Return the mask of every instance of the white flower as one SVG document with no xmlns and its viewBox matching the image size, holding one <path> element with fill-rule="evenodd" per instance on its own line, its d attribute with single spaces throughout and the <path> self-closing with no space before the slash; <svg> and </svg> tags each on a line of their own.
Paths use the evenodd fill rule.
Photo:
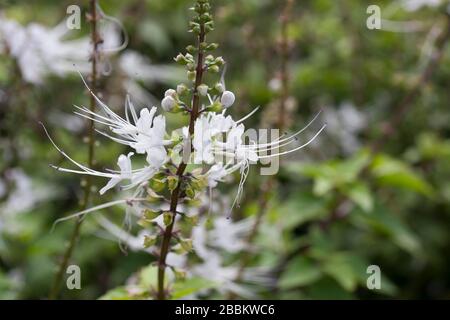
<svg viewBox="0 0 450 320">
<path fill-rule="evenodd" d="M 172 142 L 169 140 L 163 140 L 166 133 L 165 126 L 165 117 L 161 115 L 155 117 L 156 111 L 156 106 L 150 109 L 144 108 L 140 111 L 140 116 L 138 117 L 134 107 L 128 95 L 125 105 L 125 120 L 116 114 L 91 91 L 92 94 L 104 112 L 105 116 L 95 113 L 84 107 L 76 107 L 83 113 L 75 112 L 75 113 L 86 118 L 108 126 L 111 131 L 120 137 L 111 136 L 101 131 L 97 131 L 106 136 L 114 141 L 134 148 L 138 154 L 147 154 L 147 161 L 150 166 L 157 170 L 167 161 L 167 153 L 164 147 Z M 132 118 L 130 120 L 129 112 Z"/>
<path fill-rule="evenodd" d="M 132 152 L 127 156 L 121 155 L 117 161 L 121 171 L 108 170 L 108 172 L 102 172 L 91 169 L 77 162 L 71 158 L 56 145 L 46 131 L 50 140 L 57 150 L 70 161 L 81 170 L 74 170 L 52 166 L 60 171 L 69 172 L 87 175 L 98 176 L 111 179 L 108 184 L 99 191 L 102 194 L 116 185 L 123 180 L 130 180 L 129 184 L 122 187 L 124 190 L 133 188 L 149 180 L 154 176 L 167 160 L 167 153 L 165 146 L 172 142 L 164 140 L 165 130 L 165 118 L 161 115 L 155 117 L 156 109 L 154 106 L 150 111 L 146 108 L 142 109 L 139 118 L 128 96 L 125 106 L 125 120 L 116 114 L 96 96 L 91 92 L 91 93 L 101 107 L 105 115 L 95 113 L 84 107 L 76 107 L 80 111 L 75 113 L 100 124 L 106 125 L 117 137 L 112 136 L 99 130 L 98 132 L 115 141 L 122 144 L 127 145 L 135 149 L 138 154 L 145 154 L 148 165 L 138 169 L 132 170 L 131 161 Z M 129 116 L 131 112 L 132 122 Z"/>
<path fill-rule="evenodd" d="M 225 117 L 223 111 L 222 114 L 210 113 L 200 116 L 196 121 L 194 128 L 193 149 L 194 147 L 194 162 L 198 164 L 203 163 L 209 164 L 220 163 L 220 165 L 213 168 L 207 173 L 209 186 L 214 187 L 227 175 L 239 170 L 241 175 L 238 191 L 233 207 L 240 197 L 243 191 L 244 184 L 248 175 L 250 164 L 255 163 L 261 159 L 270 158 L 287 154 L 298 150 L 306 146 L 314 140 L 326 126 L 325 124 L 308 142 L 284 152 L 278 152 L 279 148 L 291 144 L 296 141 L 298 135 L 305 130 L 312 124 L 319 114 L 304 128 L 292 135 L 286 138 L 281 137 L 271 142 L 259 144 L 255 141 L 250 141 L 249 144 L 244 144 L 245 126 L 241 123 L 254 113 L 257 109 L 245 117 L 235 122 L 230 116 Z"/>
<path fill-rule="evenodd" d="M 108 190 L 114 187 L 120 182 L 125 179 L 130 179 L 132 175 L 132 167 L 130 158 L 134 153 L 130 152 L 127 156 L 123 155 L 123 154 L 119 156 L 117 163 L 120 169 L 120 173 L 113 177 L 111 179 L 100 191 L 100 195 L 104 193 Z"/>
<path fill-rule="evenodd" d="M 235 101 L 235 95 L 230 91 L 224 91 L 221 98 L 221 104 L 226 108 L 232 106 Z"/>
<path fill-rule="evenodd" d="M 175 99 L 170 95 L 166 96 L 164 96 L 166 97 L 162 100 L 161 105 L 164 110 L 168 112 L 172 111 L 174 107 L 175 107 L 177 103 Z"/>
<path fill-rule="evenodd" d="M 191 266 L 190 270 L 192 274 L 209 280 L 218 283 L 217 289 L 223 294 L 231 292 L 247 298 L 255 298 L 256 294 L 247 286 L 236 282 L 239 274 L 239 267 L 235 265 L 225 265 L 224 260 L 221 255 L 221 250 L 230 253 L 237 253 L 245 248 L 245 238 L 254 222 L 251 219 L 235 222 L 220 216 L 215 222 L 212 229 L 206 228 L 206 223 L 207 219 L 202 219 L 198 226 L 194 227 L 192 231 L 193 246 L 195 254 L 203 261 Z M 254 269 L 245 269 L 241 275 L 244 282 L 249 282 L 256 283 L 260 285 L 267 285 L 270 281 L 267 273 Z"/>
<path fill-rule="evenodd" d="M 228 175 L 228 171 L 224 168 L 222 164 L 214 164 L 206 174 L 207 175 L 208 185 L 210 188 L 214 188 L 217 186 L 218 182 L 222 181 L 222 179 Z"/>
<path fill-rule="evenodd" d="M 11 56 L 15 58 L 19 67 L 23 79 L 27 82 L 35 84 L 42 84 L 45 77 L 51 74 L 61 76 L 74 71 L 74 63 L 77 69 L 83 72 L 89 72 L 90 68 L 90 64 L 88 60 L 91 46 L 89 37 L 72 40 L 64 40 L 72 32 L 67 27 L 65 21 L 52 28 L 47 27 L 36 23 L 32 23 L 27 26 L 22 26 L 16 22 L 8 19 L 0 15 L 0 42 L 4 42 Z M 117 51 L 124 47 L 119 44 L 120 36 L 118 30 L 111 25 L 107 25 L 100 31 L 103 41 L 99 50 L 104 53 Z"/>
</svg>

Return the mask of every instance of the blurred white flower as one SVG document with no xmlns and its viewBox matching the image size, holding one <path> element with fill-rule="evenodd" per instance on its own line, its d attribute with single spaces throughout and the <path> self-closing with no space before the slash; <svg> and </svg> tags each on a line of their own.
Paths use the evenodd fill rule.
<svg viewBox="0 0 450 320">
<path fill-rule="evenodd" d="M 406 10 L 412 11 L 416 11 L 422 8 L 423 7 L 427 6 L 431 7 L 435 7 L 441 4 L 441 0 L 403 0 L 403 6 L 404 6 Z"/>
<path fill-rule="evenodd" d="M 360 143 L 358 137 L 358 133 L 366 127 L 367 123 L 367 118 L 364 113 L 356 109 L 356 107 L 349 103 L 345 103 L 336 108 L 326 108 L 324 114 L 324 118 L 328 125 L 328 129 L 331 133 L 330 136 L 335 137 L 345 153 L 350 154 L 352 153 L 360 147 Z"/>
<path fill-rule="evenodd" d="M 57 194 L 55 189 L 50 186 L 45 187 L 36 185 L 29 176 L 27 176 L 23 170 L 18 168 L 11 168 L 6 171 L 6 178 L 8 181 L 0 180 L 0 196 L 7 195 L 5 202 L 0 204 L 0 210 L 3 216 L 10 215 L 14 215 L 31 209 L 38 203 L 52 198 Z"/>
<path fill-rule="evenodd" d="M 85 73 L 90 70 L 89 56 L 92 46 L 88 37 L 72 40 L 66 40 L 72 31 L 67 28 L 65 21 L 55 27 L 51 28 L 36 23 L 32 23 L 27 26 L 23 26 L 15 21 L 6 19 L 3 15 L 0 15 L 0 42 L 3 42 L 3 51 L 8 51 L 11 56 L 15 58 L 20 69 L 23 79 L 28 82 L 35 84 L 42 84 L 46 76 L 53 74 L 58 76 L 62 76 L 75 70 Z M 99 51 L 102 53 L 109 52 L 113 52 L 120 49 L 119 34 L 116 28 L 110 25 L 102 26 L 101 35 L 104 40 L 100 45 Z"/>
<path fill-rule="evenodd" d="M 239 266 L 233 265 L 227 265 L 224 263 L 222 250 L 229 253 L 237 253 L 245 249 L 246 245 L 245 239 L 253 224 L 252 220 L 248 219 L 237 222 L 232 221 L 223 217 L 219 217 L 215 220 L 212 228 L 207 228 L 207 218 L 202 219 L 198 226 L 194 227 L 192 231 L 193 246 L 195 254 L 203 260 L 204 262 L 192 265 L 188 269 L 192 274 L 209 280 L 218 283 L 218 291 L 223 294 L 230 293 L 234 293 L 246 298 L 254 298 L 257 296 L 247 284 L 258 284 L 264 286 L 271 282 L 271 279 L 267 272 L 261 270 L 250 268 L 244 269 L 241 274 L 241 283 L 236 283 L 239 273 Z"/>
</svg>

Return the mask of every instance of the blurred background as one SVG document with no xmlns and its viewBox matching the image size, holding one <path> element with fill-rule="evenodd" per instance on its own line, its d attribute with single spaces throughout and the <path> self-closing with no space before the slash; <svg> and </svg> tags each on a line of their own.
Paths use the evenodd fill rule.
<svg viewBox="0 0 450 320">
<path fill-rule="evenodd" d="M 369 2 L 356 0 L 295 0 L 290 8 L 285 0 L 213 0 L 212 4 L 216 27 L 209 39 L 221 44 L 217 52 L 227 60 L 226 87 L 237 95 L 236 103 L 229 111 L 236 120 L 260 105 L 261 110 L 246 123 L 249 128 L 273 128 L 280 124 L 280 104 L 284 109 L 283 131 L 297 131 L 321 110 L 320 121 L 328 123 L 327 128 L 312 145 L 282 160 L 279 173 L 274 177 L 260 176 L 258 168 L 253 168 L 244 190 L 243 202 L 233 215 L 235 221 L 248 217 L 262 216 L 248 267 L 270 269 L 271 285 L 258 289 L 258 297 L 274 299 L 450 299 L 450 115 L 449 108 L 450 68 L 449 21 L 446 1 L 417 0 L 373 1 L 381 10 L 381 31 L 367 28 Z M 89 25 L 85 18 L 89 1 L 0 1 L 0 299 L 39 299 L 47 297 L 57 265 L 72 231 L 73 221 L 61 223 L 51 232 L 53 221 L 78 211 L 82 188 L 80 176 L 55 172 L 48 165 L 68 165 L 52 145 L 38 122 L 43 122 L 62 149 L 80 162 L 86 161 L 86 123 L 74 114 L 74 105 L 88 105 L 89 99 L 76 70 L 86 73 L 89 69 Z M 192 0 L 99 0 L 104 13 L 121 21 L 124 31 L 110 18 L 102 27 L 105 48 L 117 48 L 127 39 L 127 48 L 101 56 L 99 90 L 103 99 L 118 113 L 122 113 L 126 92 L 130 93 L 136 107 L 159 105 L 165 90 L 187 81 L 183 72 L 172 59 L 194 40 L 187 30 Z M 82 290 L 62 290 L 62 298 L 97 299 L 112 289 L 127 283 L 136 272 L 152 262 L 153 258 L 144 252 L 122 251 L 114 237 L 106 235 L 95 218 L 87 217 L 71 261 L 82 268 Z M 96 168 L 113 167 L 119 154 L 127 150 L 99 136 L 96 143 Z M 80 30 L 68 30 L 65 25 L 67 6 L 79 4 L 82 14 Z M 379 266 L 381 273 L 381 289 L 370 290 L 366 285 L 369 265 Z M 220 185 L 221 195 L 234 198 L 238 180 L 234 183 Z M 123 208 L 115 208 L 102 214 L 123 219 Z M 169 127 L 181 126 L 185 121 L 176 116 L 168 116 Z M 227 258 L 238 264 L 245 254 L 235 253 Z M 93 205 L 103 202 L 113 195 L 92 198 Z M 227 298 L 217 291 L 204 298 Z M 103 186 L 104 181 L 96 180 L 94 186 Z"/>
</svg>

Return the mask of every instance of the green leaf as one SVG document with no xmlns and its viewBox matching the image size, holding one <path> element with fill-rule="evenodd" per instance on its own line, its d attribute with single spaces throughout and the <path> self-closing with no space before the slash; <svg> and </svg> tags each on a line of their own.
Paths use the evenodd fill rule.
<svg viewBox="0 0 450 320">
<path fill-rule="evenodd" d="M 373 199 L 372 194 L 369 188 L 364 182 L 358 182 L 351 185 L 343 190 L 344 194 L 346 195 L 364 211 L 368 212 L 372 211 L 373 207 Z"/>
<path fill-rule="evenodd" d="M 154 235 L 150 235 L 152 236 L 145 235 L 144 238 L 144 242 L 143 244 L 144 248 L 148 248 L 154 245 L 157 241 L 157 237 Z"/>
<path fill-rule="evenodd" d="M 218 287 L 218 283 L 199 277 L 195 277 L 184 280 L 176 282 L 173 286 L 173 289 L 171 293 L 171 299 L 180 299 L 198 292 L 202 290 L 212 289 Z"/>
<path fill-rule="evenodd" d="M 126 287 L 122 286 L 110 290 L 99 298 L 99 300 L 131 300 L 133 299 L 130 295 Z"/>
<path fill-rule="evenodd" d="M 345 291 L 333 278 L 325 277 L 320 280 L 313 286 L 307 289 L 307 292 L 310 299 L 314 299 L 318 300 L 322 299 L 345 300 L 353 299 L 353 295 L 347 291 Z"/>
<path fill-rule="evenodd" d="M 371 170 L 373 174 L 377 179 L 378 184 L 385 186 L 389 186 L 407 189 L 413 191 L 429 196 L 433 196 L 433 188 L 416 173 L 405 163 L 384 155 L 378 155 L 374 160 Z"/>
<path fill-rule="evenodd" d="M 151 265 L 144 268 L 140 270 L 138 277 L 138 281 L 139 285 L 145 288 L 156 287 L 158 279 L 158 267 L 156 266 Z"/>
<path fill-rule="evenodd" d="M 355 211 L 353 216 L 351 216 L 352 221 L 363 228 L 369 227 L 375 232 L 391 240 L 396 245 L 406 251 L 414 255 L 421 253 L 422 249 L 419 239 L 401 219 L 387 208 L 378 204 L 377 203 L 371 215 L 359 213 Z"/>
<path fill-rule="evenodd" d="M 322 274 L 318 267 L 314 264 L 312 260 L 305 257 L 297 257 L 289 263 L 285 271 L 282 275 L 279 281 L 279 285 L 281 289 L 290 289 L 296 287 L 302 286 L 309 285 L 320 279 Z"/>
<path fill-rule="evenodd" d="M 309 193 L 300 193 L 295 197 L 291 198 L 287 201 L 283 203 L 280 203 L 276 206 L 282 217 L 282 221 L 280 222 L 283 226 L 284 229 L 289 230 L 294 228 L 304 223 L 309 221 L 321 219 L 326 217 L 328 213 L 328 209 L 326 205 L 325 201 L 321 200 Z"/>
<path fill-rule="evenodd" d="M 359 272 L 352 263 L 349 256 L 341 253 L 337 253 L 330 256 L 324 261 L 324 265 L 322 267 L 323 272 L 327 274 L 337 281 L 344 289 L 351 292 L 355 290 L 357 286 L 360 279 Z"/>
</svg>

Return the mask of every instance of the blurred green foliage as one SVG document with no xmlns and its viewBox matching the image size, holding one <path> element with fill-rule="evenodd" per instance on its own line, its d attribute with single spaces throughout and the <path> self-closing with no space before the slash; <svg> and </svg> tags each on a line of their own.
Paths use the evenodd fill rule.
<svg viewBox="0 0 450 320">
<path fill-rule="evenodd" d="M 401 1 L 376 1 L 390 20 L 419 21 L 424 25 L 420 31 L 403 33 L 368 30 L 365 26 L 367 15 L 365 2 L 354 0 L 311 0 L 295 2 L 288 31 L 292 47 L 289 60 L 290 92 L 298 106 L 291 116 L 293 130 L 299 128 L 319 109 L 338 112 L 346 102 L 351 104 L 366 118 L 366 124 L 354 136 L 359 145 L 351 153 L 343 149 L 341 132 L 346 130 L 345 125 L 325 132 L 312 147 L 303 149 L 296 161 L 283 161 L 274 189 L 270 193 L 268 209 L 255 242 L 256 250 L 250 265 L 272 269 L 274 287 L 259 290 L 262 297 L 277 299 L 426 298 L 450 298 L 450 205 L 450 113 L 448 108 L 450 79 L 450 46 L 445 46 L 439 66 L 408 107 L 393 135 L 383 140 L 383 124 L 393 118 L 400 102 L 414 87 L 414 83 L 425 68 L 423 48 L 429 38 L 431 28 L 448 28 L 441 8 L 426 8 L 412 12 L 401 9 Z M 70 132 L 51 116 L 56 113 L 71 113 L 73 104 L 88 104 L 84 88 L 76 74 L 65 78 L 50 77 L 41 87 L 23 83 L 12 59 L 5 55 L 0 57 L 0 111 L 1 155 L 0 174 L 4 182 L 10 170 L 20 168 L 32 181 L 32 186 L 23 197 L 32 197 L 46 188 L 51 188 L 51 197 L 40 200 L 14 214 L 8 214 L 5 204 L 10 195 L 5 191 L 0 198 L 0 299 L 45 298 L 49 291 L 56 264 L 65 246 L 72 228 L 71 222 L 60 223 L 52 233 L 51 226 L 56 219 L 76 211 L 81 193 L 80 181 L 77 176 L 56 173 L 48 167 L 49 162 L 58 166 L 63 160 L 50 144 L 38 122 L 46 123 L 63 149 L 75 159 L 82 160 L 86 157 L 83 132 Z M 250 119 L 249 127 L 258 127 L 270 103 L 277 97 L 268 84 L 278 73 L 280 62 L 277 50 L 283 1 L 257 0 L 218 0 L 213 2 L 217 28 L 210 39 L 220 43 L 219 53 L 228 61 L 227 86 L 237 94 L 237 102 L 231 111 L 236 118 L 248 113 L 252 106 L 262 105 L 263 111 Z M 108 299 L 145 298 L 143 288 L 156 279 L 149 255 L 133 252 L 122 253 L 116 241 L 111 241 L 99 233 L 96 220 L 87 217 L 72 261 L 83 269 L 82 290 L 63 290 L 63 298 L 86 299 L 101 298 Z M 155 64 L 168 64 L 192 40 L 187 30 L 189 0 L 184 0 L 99 1 L 104 11 L 122 21 L 131 39 L 128 47 L 145 55 Z M 3 14 L 24 24 L 34 21 L 53 27 L 65 17 L 65 8 L 74 1 L 1 1 Z M 243 204 L 236 214 L 237 218 L 256 214 L 259 210 L 259 187 L 265 179 L 254 169 L 246 187 Z M 102 138 L 95 154 L 99 167 L 112 167 L 123 148 Z M 117 75 L 114 68 L 112 74 L 101 79 L 102 95 L 120 106 L 125 93 L 114 80 Z M 174 298 L 186 296 L 217 285 L 199 278 L 194 278 L 180 283 L 173 293 Z M 382 273 L 381 290 L 369 290 L 366 285 L 368 265 L 379 265 Z M 155 83 L 144 87 L 156 97 L 162 97 L 169 84 Z M 115 208 L 103 213 L 120 221 L 123 217 L 123 209 Z M 134 289 L 126 288 L 127 279 L 134 274 L 139 278 Z M 381 149 L 373 153 L 371 147 L 380 136 L 383 142 Z M 83 19 L 81 34 L 88 34 L 89 28 Z M 223 187 L 223 192 L 233 194 L 236 190 Z M 175 117 L 168 120 L 177 124 L 180 120 Z M 79 1 L 84 11 L 88 3 Z M 117 57 L 111 57 L 113 68 Z M 15 190 L 13 185 L 4 190 Z"/>
</svg>

